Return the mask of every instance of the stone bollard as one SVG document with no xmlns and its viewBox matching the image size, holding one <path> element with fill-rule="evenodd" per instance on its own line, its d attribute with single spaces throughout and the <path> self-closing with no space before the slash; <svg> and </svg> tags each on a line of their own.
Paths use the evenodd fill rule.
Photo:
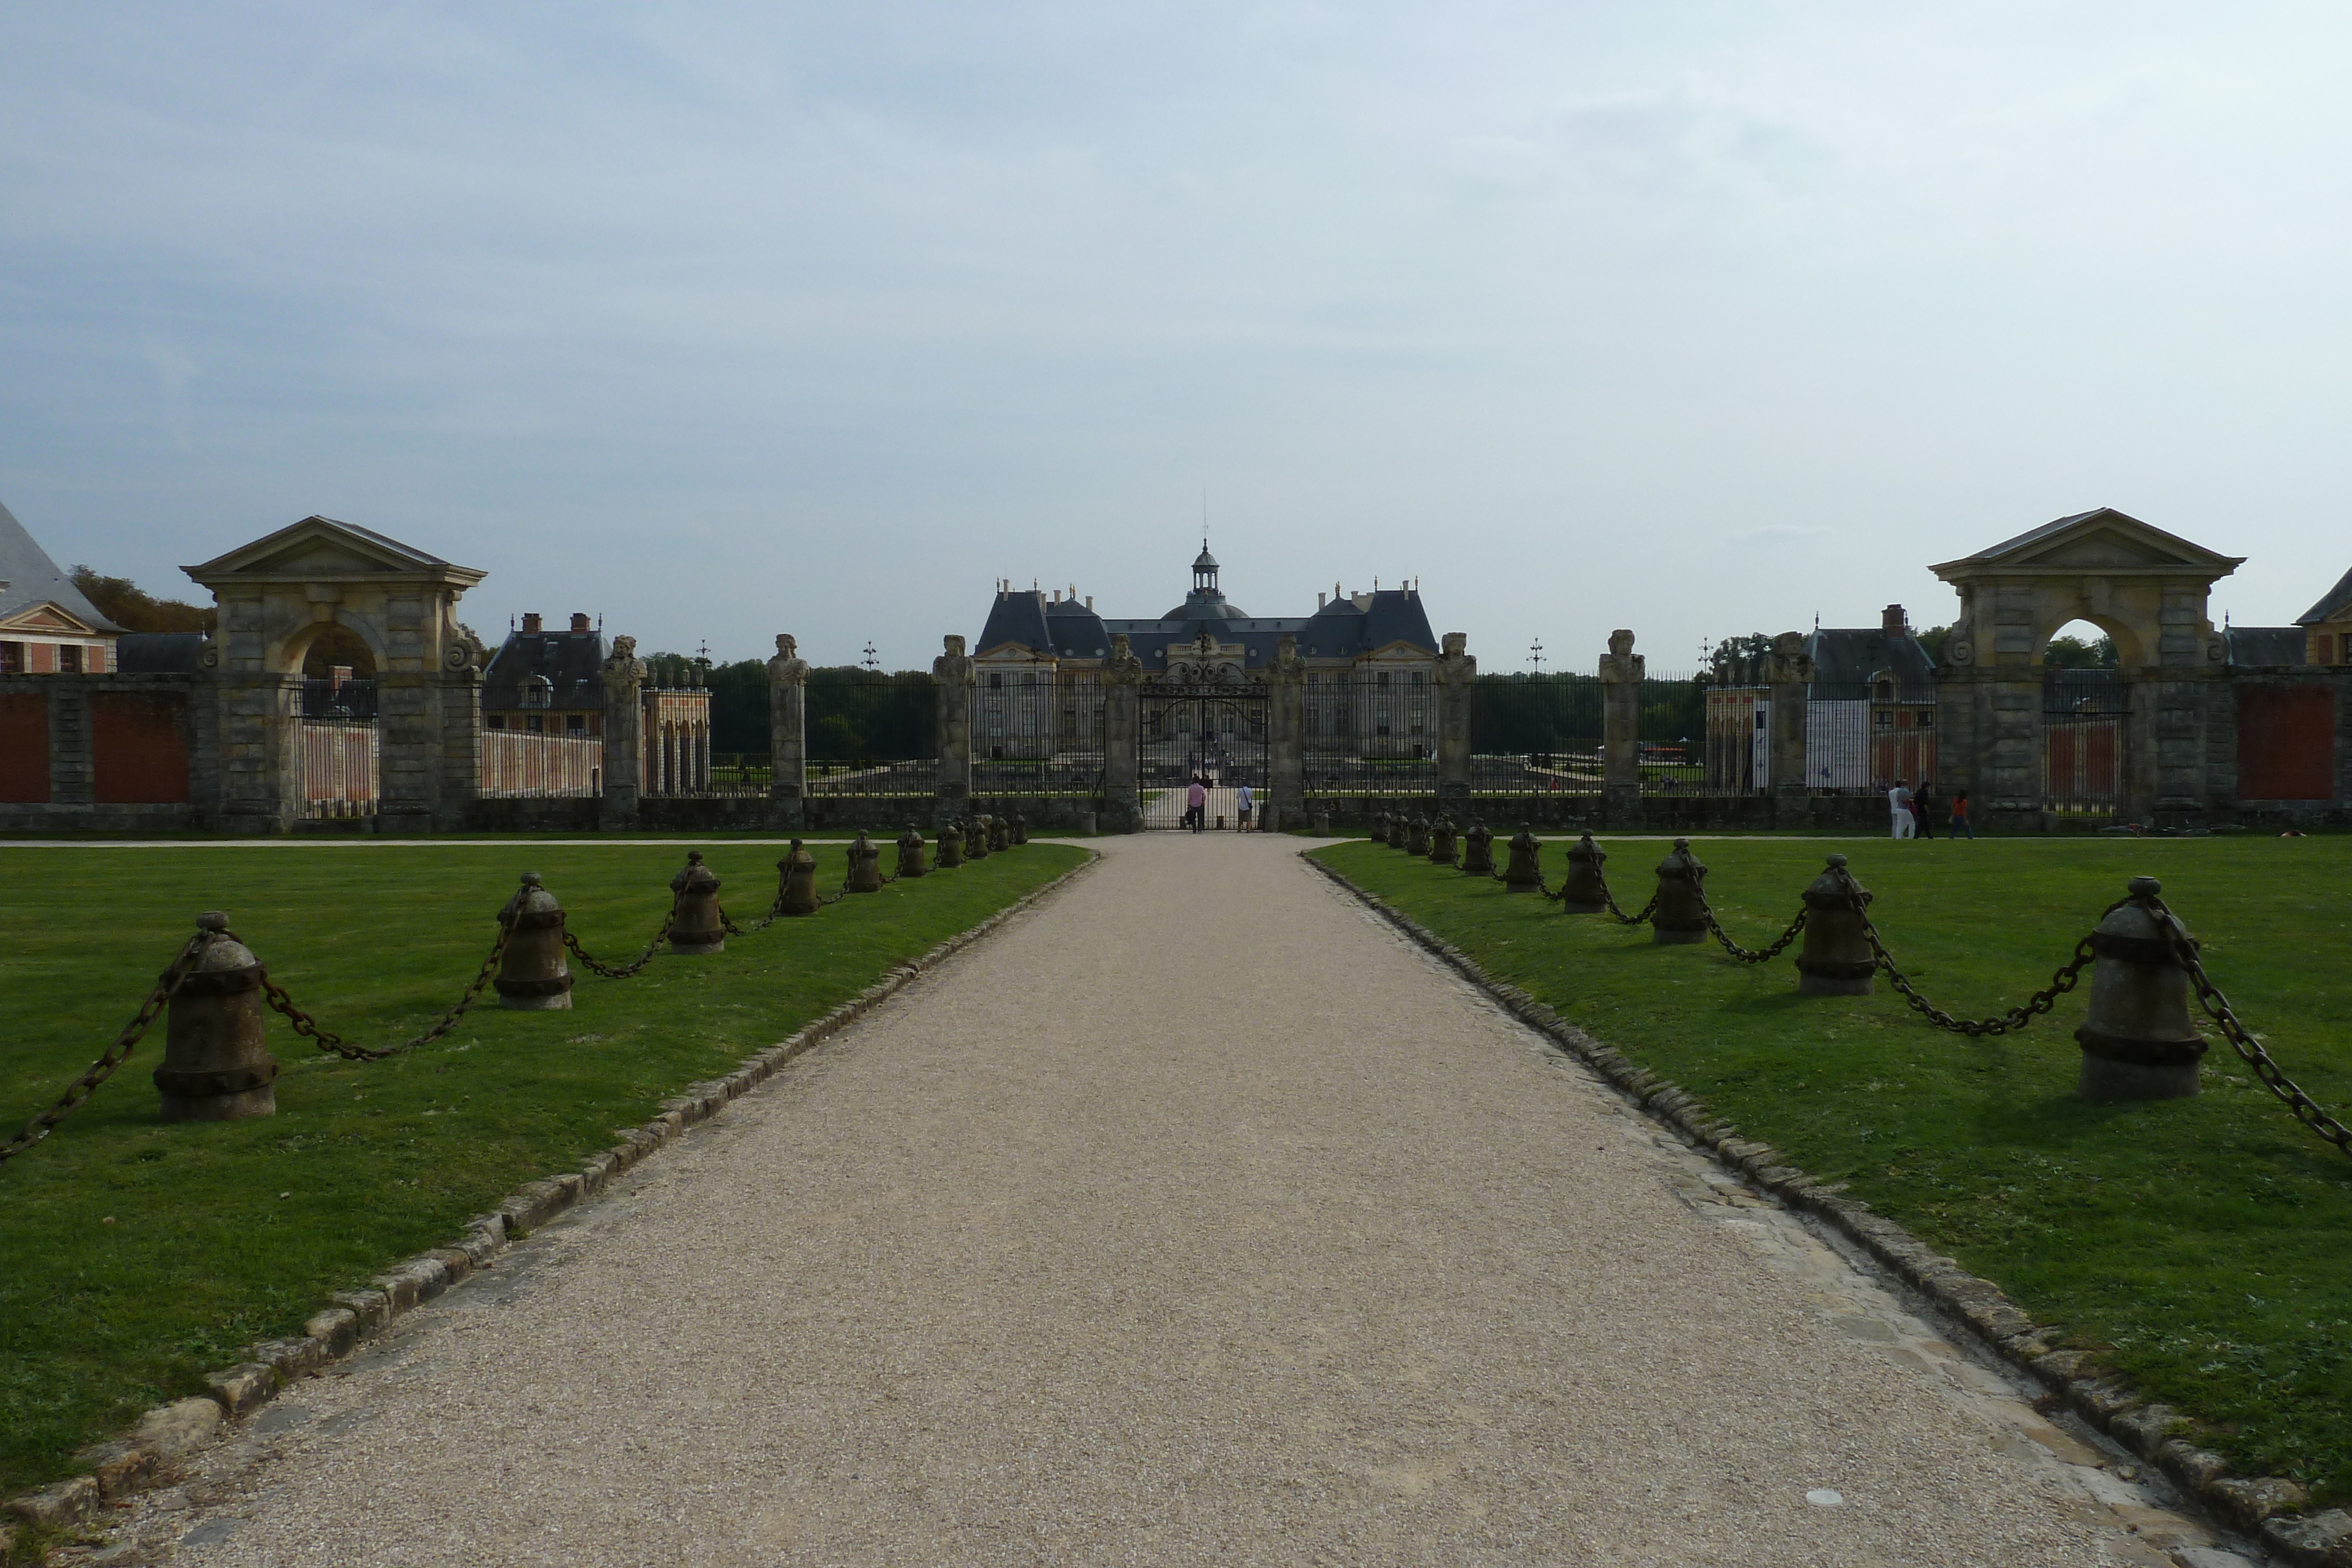
<svg viewBox="0 0 2352 1568">
<path fill-rule="evenodd" d="M 1703 881 L 1707 869 L 1690 854 L 1687 839 L 1676 838 L 1669 855 L 1657 866 L 1657 904 L 1652 921 L 1654 944 L 1677 945 L 1702 943 L 1708 937 L 1704 905 Z"/>
<path fill-rule="evenodd" d="M 817 867 L 815 857 L 805 847 L 803 840 L 794 837 L 791 841 L 787 855 L 777 862 L 781 876 L 777 913 L 793 916 L 814 915 L 821 906 L 815 883 Z"/>
<path fill-rule="evenodd" d="M 2200 1092 L 2200 1061 L 2208 1046 L 2192 1021 L 2189 977 L 2167 939 L 2162 921 L 2147 904 L 2161 892 L 2158 879 L 2140 875 L 2127 884 L 2132 900 L 2104 916 L 2089 939 L 2095 958 L 2086 1020 L 2074 1032 L 2084 1054 L 2077 1095 L 2104 1102 L 2193 1097 Z"/>
<path fill-rule="evenodd" d="M 1462 868 L 1465 875 L 1491 877 L 1494 871 L 1491 848 L 1492 833 L 1481 821 L 1475 819 L 1465 835 Z"/>
<path fill-rule="evenodd" d="M 1507 892 L 1540 891 L 1542 884 L 1540 860 L 1541 841 L 1533 833 L 1530 823 L 1523 821 L 1507 845 L 1509 856 L 1504 878 Z"/>
<path fill-rule="evenodd" d="M 987 819 L 988 837 L 988 846 L 992 852 L 1007 851 L 1013 844 L 1008 819 L 1001 815 L 992 815 Z"/>
<path fill-rule="evenodd" d="M 963 863 L 962 835 L 959 823 L 951 820 L 940 829 L 938 839 L 937 869 L 954 869 Z"/>
<path fill-rule="evenodd" d="M 1404 813 L 1398 813 L 1389 817 L 1389 830 L 1388 847 L 1401 851 L 1406 848 L 1409 841 L 1410 829 L 1410 820 Z"/>
<path fill-rule="evenodd" d="M 1603 870 L 1607 854 L 1597 846 L 1589 830 L 1566 852 L 1567 869 L 1561 901 L 1564 914 L 1602 914 L 1609 908 Z"/>
<path fill-rule="evenodd" d="M 966 820 L 965 855 L 967 860 L 975 862 L 986 859 L 992 852 L 991 834 L 989 829 L 989 818 L 983 814 L 977 814 Z"/>
<path fill-rule="evenodd" d="M 166 1122 L 236 1120 L 275 1114 L 274 1081 L 279 1067 L 266 1047 L 261 967 L 249 949 L 226 934 L 227 915 L 213 911 L 198 915 L 197 925 L 211 936 L 168 1004 L 164 1061 L 152 1074 L 161 1096 L 161 1119 Z"/>
<path fill-rule="evenodd" d="M 1430 851 L 1430 828 L 1427 819 L 1416 812 L 1409 821 L 1405 847 L 1406 852 L 1418 858 L 1426 858 Z"/>
<path fill-rule="evenodd" d="M 719 901 L 720 879 L 704 864 L 701 852 L 689 852 L 687 865 L 669 883 L 674 894 L 674 915 L 668 934 L 672 954 L 689 956 L 722 952 L 726 939 Z"/>
<path fill-rule="evenodd" d="M 1318 808 L 1312 812 L 1310 818 L 1310 831 L 1314 836 L 1320 838 L 1331 837 L 1331 824 L 1328 810 Z"/>
<path fill-rule="evenodd" d="M 884 885 L 880 865 L 881 852 L 862 829 L 848 847 L 847 855 L 848 862 L 847 891 L 855 893 L 879 893 Z"/>
<path fill-rule="evenodd" d="M 1387 812 L 1379 812 L 1372 817 L 1370 835 L 1371 841 L 1377 844 L 1387 844 L 1390 834 L 1390 821 Z"/>
<path fill-rule="evenodd" d="M 925 840 L 911 823 L 907 825 L 897 841 L 898 857 L 896 875 L 900 878 L 919 878 L 927 874 L 928 868 L 925 862 Z"/>
<path fill-rule="evenodd" d="M 1080 836 L 1095 836 L 1098 831 L 1099 814 L 1094 810 L 1080 810 L 1076 815 L 1076 833 Z"/>
<path fill-rule="evenodd" d="M 1450 818 L 1441 814 L 1430 832 L 1427 857 L 1433 863 L 1451 866 L 1456 863 L 1459 856 L 1456 831 Z"/>
<path fill-rule="evenodd" d="M 572 1006 L 573 977 L 568 968 L 564 941 L 566 914 L 536 873 L 524 872 L 519 888 L 498 916 L 509 931 L 499 973 L 493 982 L 502 1008 L 509 1010 L 569 1010 Z"/>
<path fill-rule="evenodd" d="M 1871 895 L 1846 873 L 1847 857 L 1841 853 L 1827 856 L 1827 869 L 1806 888 L 1801 897 L 1807 908 L 1807 923 L 1800 955 L 1794 962 L 1800 973 L 1799 994 L 1813 996 L 1856 996 L 1872 994 L 1876 963 L 1864 929 L 1864 909 Z"/>
<path fill-rule="evenodd" d="M 1013 846 L 1025 845 L 1029 841 L 1024 816 L 1016 808 L 1009 813 L 1009 822 L 1010 844 Z"/>
</svg>

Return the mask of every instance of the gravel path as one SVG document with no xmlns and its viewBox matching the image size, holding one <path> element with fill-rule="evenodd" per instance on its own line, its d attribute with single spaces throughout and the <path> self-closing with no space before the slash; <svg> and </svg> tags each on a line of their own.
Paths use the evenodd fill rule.
<svg viewBox="0 0 2352 1568">
<path fill-rule="evenodd" d="M 2162 1511 L 1843 1264 L 1790 1217 L 1713 1172 L 1294 858 L 1295 841 L 1163 833 L 1110 842 L 1107 863 L 881 1009 L 339 1371 L 291 1389 L 192 1483 L 146 1500 L 132 1532 L 201 1564 L 1590 1563 L 1740 1564 L 2221 1563 L 2207 1535 Z"/>
</svg>

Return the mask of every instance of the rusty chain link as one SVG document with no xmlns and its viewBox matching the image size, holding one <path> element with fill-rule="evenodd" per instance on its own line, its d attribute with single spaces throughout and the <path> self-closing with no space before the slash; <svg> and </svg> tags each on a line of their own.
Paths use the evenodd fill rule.
<svg viewBox="0 0 2352 1568">
<path fill-rule="evenodd" d="M 601 977 L 616 979 L 631 977 L 644 969 L 669 935 L 677 913 L 675 903 L 646 946 L 634 961 L 621 966 L 607 965 L 596 959 L 583 948 L 576 937 L 567 929 L 564 935 L 564 946 L 584 967 Z"/>
<path fill-rule="evenodd" d="M 425 1031 L 405 1042 L 379 1050 L 352 1044 L 322 1027 L 293 1001 L 289 992 L 269 978 L 266 966 L 256 965 L 267 1005 L 286 1018 L 297 1034 L 311 1040 L 320 1051 L 358 1061 L 377 1061 L 436 1040 L 446 1035 L 470 1008 L 495 974 L 512 934 L 512 924 L 502 918 L 499 924 L 499 934 L 477 974 L 450 1009 Z M 234 940 L 234 933 L 223 933 Z"/>
<path fill-rule="evenodd" d="M 1720 925 L 1700 883 L 1697 890 L 1707 928 L 1722 946 L 1738 961 L 1748 964 L 1760 964 L 1774 958 L 1801 933 L 1808 923 L 1810 908 L 1802 904 L 1795 917 L 1783 933 L 1766 947 L 1759 949 L 1749 949 L 1735 942 Z"/>
<path fill-rule="evenodd" d="M 1654 891 L 1650 899 L 1636 915 L 1629 916 L 1625 915 L 1616 902 L 1607 882 L 1605 874 L 1597 864 L 1593 869 L 1596 879 L 1601 884 L 1601 897 L 1607 912 L 1615 921 L 1627 925 L 1637 925 L 1646 923 L 1656 909 L 1659 895 Z"/>
<path fill-rule="evenodd" d="M 2263 1044 L 2239 1021 L 2226 997 L 2205 973 L 2196 942 L 2160 898 L 2149 894 L 2143 904 L 2160 925 L 2176 961 L 2186 970 L 2201 1007 L 2244 1061 L 2300 1123 L 2352 1158 L 2352 1129 L 2323 1109 L 2276 1065 Z"/>
<path fill-rule="evenodd" d="M 44 1140 L 57 1124 L 78 1109 L 126 1061 L 157 1017 L 172 998 L 215 934 L 207 929 L 191 937 L 160 977 L 135 1015 L 97 1061 L 85 1070 L 53 1104 L 32 1117 L 17 1134 L 0 1145 L 1 1164 Z"/>
<path fill-rule="evenodd" d="M 2057 998 L 2076 988 L 2081 971 L 2094 961 L 2090 933 L 2078 941 L 2073 957 L 2054 973 L 2052 981 L 2020 1005 L 1989 1019 L 1962 1019 L 1926 1000 L 1896 966 L 1865 912 L 1869 897 L 1844 868 L 1838 868 L 1839 878 L 1848 892 L 1876 964 L 1911 1008 L 1922 1014 L 1936 1027 L 1972 1038 L 2001 1034 L 2022 1027 L 2034 1017 L 2053 1011 Z M 2128 897 L 2109 904 L 2099 918 L 2132 901 Z"/>
</svg>

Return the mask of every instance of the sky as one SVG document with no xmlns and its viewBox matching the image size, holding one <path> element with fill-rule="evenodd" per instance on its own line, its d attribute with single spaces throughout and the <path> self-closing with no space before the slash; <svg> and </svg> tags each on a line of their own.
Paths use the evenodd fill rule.
<svg viewBox="0 0 2352 1568">
<path fill-rule="evenodd" d="M 1667 674 L 1722 635 L 1875 622 L 1889 601 L 1939 625 L 1958 601 L 1927 569 L 2059 516 L 2106 505 L 2247 561 L 2213 598 L 2239 623 L 2288 623 L 2350 566 L 2352 10 L 2339 5 L 1685 3 L 762 5 L 89 4 L 0 10 L 0 497 L 57 558 L 201 598 L 177 570 L 319 512 L 489 572 L 460 613 L 493 643 L 518 612 L 588 611 L 647 646 L 762 658 L 783 631 L 815 662 L 927 665 L 944 632 L 977 635 L 997 579 L 1088 593 L 1107 615 L 1152 616 L 1181 600 L 1204 522 L 1230 599 L 1259 616 L 1307 613 L 1318 592 L 1417 580 L 1436 629 L 1465 631 L 1484 669 L 1590 668 L 1618 625 Z"/>
</svg>

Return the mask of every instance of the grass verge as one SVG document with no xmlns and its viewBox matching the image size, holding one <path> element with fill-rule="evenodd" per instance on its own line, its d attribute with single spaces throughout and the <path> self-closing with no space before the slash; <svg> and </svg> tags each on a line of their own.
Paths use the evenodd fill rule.
<svg viewBox="0 0 2352 1568">
<path fill-rule="evenodd" d="M 202 1374 L 237 1360 L 252 1340 L 296 1332 L 326 1295 L 455 1233 L 519 1183 L 577 1165 L 688 1082 L 718 1074 L 1086 858 L 1083 850 L 1035 843 L 740 936 L 710 958 L 661 957 L 627 982 L 580 976 L 571 1012 L 506 1013 L 490 994 L 442 1041 L 373 1065 L 318 1055 L 273 1016 L 270 1044 L 281 1061 L 277 1116 L 237 1123 L 160 1125 L 150 1072 L 162 1061 L 162 1023 L 117 1076 L 43 1144 L 0 1166 L 0 1496 L 71 1472 L 74 1453 L 156 1403 L 202 1390 Z M 605 960 L 632 958 L 657 925 L 685 847 L 581 844 L 517 848 L 312 845 L 156 850 L 0 849 L 0 875 L 14 891 L 0 913 L 0 1115 L 8 1125 L 48 1103 L 120 1028 L 205 908 L 222 908 L 280 984 L 327 1027 L 371 1046 L 407 1040 L 448 1006 L 488 948 L 497 913 L 525 865 L 541 873 L 585 947 Z M 711 851 L 735 911 L 757 913 L 773 894 L 775 854 Z M 838 885 L 838 855 L 821 856 L 821 885 Z"/>
<path fill-rule="evenodd" d="M 2244 1474 L 2288 1475 L 2310 1486 L 2318 1507 L 2352 1501 L 2352 1162 L 2298 1125 L 2218 1039 L 2207 1057 L 2202 1096 L 2181 1102 L 2094 1106 L 2073 1097 L 2087 983 L 2021 1033 L 1972 1040 L 1931 1028 L 1883 986 L 1868 998 L 1801 998 L 1790 952 L 1769 966 L 1740 966 L 1714 946 L 1655 947 L 1648 935 L 1365 842 L 1316 852 L 1353 880 L 1594 1035 L 1690 1092 L 1818 1177 L 1836 1182 L 2009 1291 L 2026 1310 L 2202 1425 L 2203 1438 Z M 1828 848 L 1849 852 L 1887 946 L 1929 998 L 1964 1017 L 1994 1014 L 2042 985 L 2132 873 L 2160 876 L 2169 904 L 2203 939 L 2209 971 L 2290 1074 L 2341 1117 L 2352 1104 L 2352 916 L 2344 901 L 2352 840 L 1801 842 L 1769 839 L 1701 840 L 1713 904 L 1735 938 L 1758 946 L 1785 925 Z M 1664 843 L 1627 842 L 1610 862 L 1612 885 L 1629 909 L 1646 900 Z M 1563 865 L 1556 840 L 1545 857 L 1555 885 Z"/>
</svg>

